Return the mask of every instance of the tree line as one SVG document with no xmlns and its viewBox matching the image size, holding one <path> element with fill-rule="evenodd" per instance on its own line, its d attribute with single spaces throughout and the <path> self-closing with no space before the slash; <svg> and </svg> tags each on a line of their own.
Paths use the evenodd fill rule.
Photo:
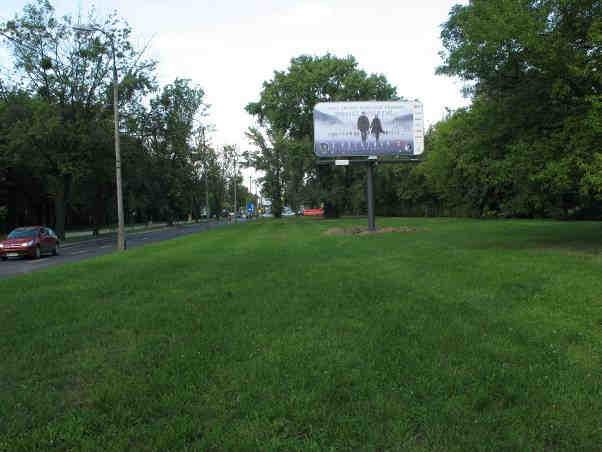
<svg viewBox="0 0 602 452">
<path fill-rule="evenodd" d="M 0 24 L 0 35 L 12 55 L 12 65 L 0 75 L 0 228 L 6 229 L 19 224 L 42 223 L 54 226 L 61 236 L 68 227 L 96 228 L 116 222 L 112 102 L 112 54 L 114 48 L 119 74 L 119 100 L 126 221 L 173 221 L 203 216 L 208 192 L 211 214 L 233 206 L 233 187 L 236 181 L 239 201 L 251 198 L 234 167 L 235 147 L 216 148 L 209 143 L 205 92 L 189 80 L 178 79 L 160 88 L 155 78 L 156 63 L 131 44 L 131 28 L 114 14 L 101 21 L 93 16 L 86 18 L 106 33 L 91 33 L 81 29 L 72 17 L 58 17 L 48 0 L 36 0 L 13 19 Z M 454 7 L 442 29 L 443 58 L 437 73 L 464 79 L 471 106 L 453 112 L 426 131 L 423 161 L 417 165 L 379 166 L 375 180 L 376 206 L 378 215 L 586 218 L 602 218 L 602 4 L 595 0 L 473 0 L 467 5 Z M 278 71 L 263 84 L 258 100 L 244 107 L 259 123 L 246 132 L 253 149 L 244 153 L 244 163 L 261 171 L 262 196 L 272 199 L 272 211 L 278 216 L 284 204 L 294 208 L 324 205 L 329 215 L 364 214 L 366 210 L 364 168 L 319 166 L 313 153 L 312 108 L 320 101 L 401 100 L 396 88 L 381 74 L 366 74 L 353 56 L 341 57 L 328 54 L 320 56 L 301 55 L 292 59 L 287 70 Z"/>
<path fill-rule="evenodd" d="M 596 0 L 473 0 L 467 5 L 453 7 L 440 35 L 444 49 L 439 74 L 458 77 L 466 82 L 466 93 L 473 100 L 470 107 L 455 111 L 426 131 L 424 161 L 417 165 L 382 166 L 378 168 L 375 187 L 377 215 L 442 215 L 492 217 L 602 218 L 602 3 Z M 287 70 L 275 72 L 272 79 L 264 82 L 258 101 L 247 104 L 246 110 L 258 120 L 260 127 L 249 129 L 248 136 L 255 149 L 248 156 L 250 164 L 266 173 L 263 183 L 265 195 L 274 199 L 275 213 L 284 203 L 292 206 L 324 204 L 332 215 L 364 213 L 366 208 L 364 190 L 366 174 L 362 168 L 317 166 L 313 151 L 312 109 L 317 102 L 369 100 L 398 100 L 400 96 L 384 76 L 363 72 L 354 57 L 304 56 L 293 58 Z"/>
<path fill-rule="evenodd" d="M 12 55 L 11 63 L 0 76 L 0 229 L 7 230 L 22 224 L 45 224 L 53 226 L 61 237 L 67 228 L 86 227 L 99 228 L 116 222 L 115 195 L 115 157 L 113 135 L 112 63 L 114 55 L 118 68 L 118 81 L 125 216 L 128 223 L 196 219 L 208 214 L 206 200 L 208 193 L 210 214 L 233 208 L 233 187 L 236 181 L 239 201 L 251 196 L 241 182 L 240 172 L 233 166 L 236 150 L 232 145 L 219 149 L 210 144 L 209 135 L 211 128 L 206 122 L 207 105 L 204 91 L 189 80 L 179 78 L 160 88 L 155 77 L 156 63 L 145 57 L 145 49 L 136 49 L 131 42 L 132 29 L 115 14 L 101 20 L 91 15 L 86 19 L 104 32 L 100 33 L 87 30 L 69 16 L 59 18 L 49 1 L 39 0 L 28 5 L 13 19 L 0 24 L 0 35 Z"/>
</svg>

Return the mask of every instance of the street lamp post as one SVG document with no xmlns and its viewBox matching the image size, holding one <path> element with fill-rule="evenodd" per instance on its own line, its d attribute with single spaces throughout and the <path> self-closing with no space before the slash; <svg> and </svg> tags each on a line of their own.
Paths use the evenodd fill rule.
<svg viewBox="0 0 602 452">
<path fill-rule="evenodd" d="M 238 222 L 237 221 L 238 206 L 237 205 L 237 158 L 236 149 L 234 149 L 234 223 Z"/>
<path fill-rule="evenodd" d="M 72 27 L 76 30 L 90 33 L 95 31 L 104 34 L 109 40 L 111 44 L 111 49 L 113 64 L 113 93 L 114 127 L 115 160 L 116 178 L 117 202 L 118 223 L 117 244 L 117 249 L 122 252 L 126 247 L 125 238 L 122 182 L 120 141 L 119 131 L 118 78 L 114 37 L 113 35 L 96 26 L 83 26 L 81 27 Z"/>
<path fill-rule="evenodd" d="M 202 140 L 202 144 L 204 156 L 205 182 L 205 204 L 206 218 L 208 222 L 210 219 L 209 195 L 209 184 L 208 180 L 209 176 L 209 168 L 207 150 L 205 142 L 205 128 L 203 125 L 201 128 Z"/>
</svg>

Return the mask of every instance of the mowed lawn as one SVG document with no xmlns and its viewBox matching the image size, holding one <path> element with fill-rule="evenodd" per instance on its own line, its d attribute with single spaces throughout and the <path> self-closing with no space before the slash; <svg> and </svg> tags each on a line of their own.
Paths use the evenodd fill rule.
<svg viewBox="0 0 602 452">
<path fill-rule="evenodd" d="M 331 236 L 323 233 L 332 227 L 363 225 L 361 220 L 334 221 L 293 219 L 242 224 L 11 279 L 0 281 L 0 449 L 5 450 L 180 450 L 598 450 L 602 448 L 602 223 L 584 222 L 378 219 L 380 226 L 406 226 L 418 230 L 368 236 Z"/>
</svg>

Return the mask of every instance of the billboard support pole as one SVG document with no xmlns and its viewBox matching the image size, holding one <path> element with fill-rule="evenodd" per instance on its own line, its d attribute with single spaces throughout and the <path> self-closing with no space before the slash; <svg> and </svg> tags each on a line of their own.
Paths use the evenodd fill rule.
<svg viewBox="0 0 602 452">
<path fill-rule="evenodd" d="M 375 223 L 374 200 L 373 174 L 374 162 L 367 162 L 367 196 L 368 218 L 368 231 L 375 231 L 376 229 Z"/>
<path fill-rule="evenodd" d="M 412 157 L 401 159 L 379 160 L 374 156 L 370 156 L 367 158 L 349 159 L 341 160 L 335 160 L 325 159 L 316 161 L 317 165 L 325 165 L 346 166 L 359 164 L 362 165 L 366 165 L 367 169 L 366 195 L 368 211 L 368 231 L 376 231 L 375 217 L 374 186 L 374 168 L 377 162 L 380 164 L 417 164 L 423 161 L 419 158 L 411 156 Z"/>
</svg>

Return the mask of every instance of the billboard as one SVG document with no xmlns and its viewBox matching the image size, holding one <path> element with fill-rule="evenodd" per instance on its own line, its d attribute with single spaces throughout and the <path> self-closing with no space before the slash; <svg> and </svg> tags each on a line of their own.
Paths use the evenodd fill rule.
<svg viewBox="0 0 602 452">
<path fill-rule="evenodd" d="M 420 101 L 371 101 L 367 102 L 329 102 L 316 104 L 313 112 L 314 126 L 314 152 L 319 157 L 341 157 L 378 155 L 399 156 L 414 156 L 422 153 L 424 146 L 424 130 L 423 107 Z"/>
</svg>

